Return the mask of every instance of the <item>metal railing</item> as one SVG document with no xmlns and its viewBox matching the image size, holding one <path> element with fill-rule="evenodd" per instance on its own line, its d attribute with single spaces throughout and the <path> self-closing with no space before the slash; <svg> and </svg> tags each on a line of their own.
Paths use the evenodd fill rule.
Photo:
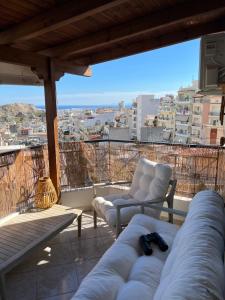
<svg viewBox="0 0 225 300">
<path fill-rule="evenodd" d="M 143 156 L 151 160 L 168 164 L 172 167 L 173 175 L 178 181 L 176 193 L 182 196 L 192 197 L 197 192 L 206 188 L 213 189 L 219 192 L 223 195 L 224 191 L 225 167 L 225 148 L 214 146 L 188 145 L 161 143 L 135 143 L 130 141 L 112 140 L 101 140 L 97 141 L 89 141 L 78 147 L 78 143 L 61 144 L 61 154 L 62 188 L 68 189 L 82 186 L 89 185 L 93 182 L 107 182 L 124 180 L 131 181 L 139 158 Z M 72 157 L 72 161 L 69 169 L 67 162 Z M 62 150 L 65 146 L 67 151 Z M 75 166 L 73 162 L 77 162 Z M 79 175 L 77 174 L 79 169 Z"/>
<path fill-rule="evenodd" d="M 216 190 L 223 196 L 225 195 L 225 149 L 218 146 L 186 145 L 179 144 L 157 143 L 136 143 L 131 141 L 111 140 L 94 140 L 96 141 L 76 142 L 68 142 L 60 144 L 61 170 L 61 184 L 62 190 L 70 190 L 81 187 L 89 186 L 93 183 L 123 181 L 131 181 L 139 158 L 143 156 L 153 161 L 169 164 L 173 171 L 173 178 L 177 179 L 177 184 L 176 195 L 191 197 L 199 191 L 208 188 Z M 36 185 L 39 177 L 48 175 L 48 169 L 47 146 L 40 146 L 34 148 L 15 151 L 0 154 L 0 216 L 4 216 L 16 210 L 17 207 L 22 208 L 28 206 L 33 200 L 35 193 Z"/>
</svg>

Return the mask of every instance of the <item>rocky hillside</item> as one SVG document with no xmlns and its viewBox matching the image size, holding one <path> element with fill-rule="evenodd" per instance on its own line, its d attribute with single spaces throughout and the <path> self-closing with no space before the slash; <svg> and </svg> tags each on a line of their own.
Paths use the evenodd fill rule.
<svg viewBox="0 0 225 300">
<path fill-rule="evenodd" d="M 29 114 L 35 114 L 41 111 L 34 106 L 35 105 L 19 103 L 15 103 L 13 104 L 1 105 L 0 108 L 0 114 L 8 115 L 12 115 L 16 116 L 18 113 Z"/>
<path fill-rule="evenodd" d="M 29 104 L 17 103 L 13 103 L 15 104 L 9 104 L 0 106 L 0 121 L 3 122 L 9 122 L 13 120 L 13 121 L 20 122 L 28 120 L 31 120 L 35 118 L 43 118 L 45 114 L 45 111 L 37 108 L 33 105 Z"/>
</svg>

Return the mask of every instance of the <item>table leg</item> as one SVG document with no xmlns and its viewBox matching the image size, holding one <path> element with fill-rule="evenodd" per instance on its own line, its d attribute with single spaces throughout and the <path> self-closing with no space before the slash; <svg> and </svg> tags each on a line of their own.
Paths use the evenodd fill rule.
<svg viewBox="0 0 225 300">
<path fill-rule="evenodd" d="M 6 291 L 5 278 L 4 274 L 1 274 L 0 277 L 0 292 L 1 300 L 6 300 Z"/>
<path fill-rule="evenodd" d="M 78 223 L 78 237 L 81 237 L 81 231 L 82 219 L 82 215 L 81 213 L 78 217 L 77 221 Z"/>
</svg>

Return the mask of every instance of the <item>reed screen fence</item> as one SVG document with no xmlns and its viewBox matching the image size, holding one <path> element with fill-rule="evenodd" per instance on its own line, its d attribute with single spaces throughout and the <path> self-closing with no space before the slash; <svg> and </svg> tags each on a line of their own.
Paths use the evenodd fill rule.
<svg viewBox="0 0 225 300">
<path fill-rule="evenodd" d="M 225 197 L 225 149 L 221 147 L 203 146 L 196 145 L 164 144 L 150 143 L 138 144 L 133 142 L 100 140 L 101 141 L 75 142 L 68 142 L 60 144 L 61 190 L 70 190 L 102 182 L 131 181 L 139 158 L 143 156 L 151 160 L 161 163 L 166 163 L 170 165 L 173 171 L 173 177 L 178 180 L 176 194 L 182 196 L 191 197 L 199 191 L 206 189 L 213 189 Z M 0 153 L 0 217 L 7 215 L 13 212 L 17 209 L 24 209 L 31 204 L 34 198 L 37 183 L 39 176 L 48 176 L 49 172 L 47 147 L 45 145 L 29 149 Z"/>
</svg>

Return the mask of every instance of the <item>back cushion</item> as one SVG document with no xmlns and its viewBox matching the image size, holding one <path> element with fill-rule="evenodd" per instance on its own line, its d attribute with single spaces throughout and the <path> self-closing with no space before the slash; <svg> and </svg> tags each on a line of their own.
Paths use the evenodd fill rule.
<svg viewBox="0 0 225 300">
<path fill-rule="evenodd" d="M 172 169 L 168 165 L 162 164 L 157 163 L 146 159 L 147 158 L 140 158 L 136 169 L 134 175 L 131 187 L 129 194 L 137 201 L 143 201 L 152 200 L 156 198 L 161 197 L 165 195 L 168 189 L 169 181 L 171 177 L 172 173 Z"/>
<path fill-rule="evenodd" d="M 191 300 L 201 300 L 224 299 L 225 277 L 223 264 L 225 224 L 224 203 L 223 199 L 215 192 L 211 191 L 204 191 L 197 194 L 192 200 L 188 214 L 184 223 L 176 236 L 170 253 L 164 266 L 161 276 L 159 285 L 153 300 L 166 300 L 177 299 L 182 300 L 186 299 Z"/>
</svg>

